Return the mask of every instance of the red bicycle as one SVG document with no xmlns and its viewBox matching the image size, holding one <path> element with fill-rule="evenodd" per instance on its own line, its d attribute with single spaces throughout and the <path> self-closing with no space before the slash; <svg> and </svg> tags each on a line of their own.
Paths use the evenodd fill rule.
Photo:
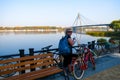
<svg viewBox="0 0 120 80">
<path fill-rule="evenodd" d="M 74 47 L 74 48 L 76 51 L 72 58 L 71 67 L 72 72 L 74 77 L 77 79 L 81 79 L 83 77 L 84 73 L 84 72 L 88 67 L 88 62 L 90 61 L 92 64 L 93 69 L 95 70 L 95 61 L 92 53 L 90 49 L 85 47 L 85 45 L 82 45 L 78 47 Z M 55 52 L 54 55 L 55 61 L 57 66 L 63 69 L 65 78 L 65 80 L 69 80 L 69 74 L 67 70 L 67 68 L 66 70 L 63 66 L 63 59 L 62 55 L 58 54 Z"/>
<path fill-rule="evenodd" d="M 92 67 L 94 71 L 95 69 L 95 61 L 92 53 L 91 50 L 83 45 L 84 46 L 79 46 L 79 48 L 77 50 L 77 55 L 78 55 L 76 60 L 74 61 L 72 67 L 73 65 L 73 74 L 76 79 L 81 79 L 83 77 L 84 73 L 84 72 L 88 67 L 88 62 L 90 61 L 92 63 Z"/>
</svg>

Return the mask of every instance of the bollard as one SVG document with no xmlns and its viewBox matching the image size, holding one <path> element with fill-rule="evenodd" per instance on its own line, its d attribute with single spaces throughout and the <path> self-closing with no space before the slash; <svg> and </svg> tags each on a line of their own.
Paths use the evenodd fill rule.
<svg viewBox="0 0 120 80">
<path fill-rule="evenodd" d="M 34 54 L 34 48 L 29 48 L 29 56 L 33 56 Z M 35 71 L 35 68 L 32 68 L 30 71 L 33 72 L 31 71 Z M 33 66 L 35 64 L 30 64 L 30 66 Z M 30 59 L 33 60 L 35 59 Z"/>
<path fill-rule="evenodd" d="M 20 57 L 24 57 L 25 56 L 24 53 L 24 49 L 20 49 L 19 51 L 20 55 Z"/>
<path fill-rule="evenodd" d="M 29 48 L 29 56 L 33 56 L 34 54 L 34 48 Z"/>
<path fill-rule="evenodd" d="M 20 58 L 25 56 L 24 51 L 24 49 L 20 49 L 19 51 L 20 55 Z M 19 72 L 19 74 L 24 74 L 25 72 L 25 70 L 21 70 L 23 71 Z M 20 67 L 26 67 L 24 65 Z M 19 62 L 23 62 L 25 61 L 21 61 Z"/>
</svg>

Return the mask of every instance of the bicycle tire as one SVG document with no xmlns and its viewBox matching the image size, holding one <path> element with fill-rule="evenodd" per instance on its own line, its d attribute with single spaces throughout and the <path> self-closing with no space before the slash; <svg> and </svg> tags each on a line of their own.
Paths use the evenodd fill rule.
<svg viewBox="0 0 120 80">
<path fill-rule="evenodd" d="M 73 66 L 73 74 L 76 79 L 81 79 L 82 78 L 84 74 L 84 70 L 83 70 L 80 68 L 81 64 L 82 64 L 80 60 L 77 59 L 74 63 Z"/>
<path fill-rule="evenodd" d="M 63 59 L 62 55 L 57 56 L 55 59 L 54 57 L 54 61 L 56 65 L 57 66 L 62 69 L 63 67 Z"/>
</svg>

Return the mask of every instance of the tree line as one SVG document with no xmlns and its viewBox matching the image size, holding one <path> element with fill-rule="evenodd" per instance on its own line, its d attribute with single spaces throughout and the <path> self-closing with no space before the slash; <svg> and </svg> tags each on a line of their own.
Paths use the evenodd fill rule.
<svg viewBox="0 0 120 80">
<path fill-rule="evenodd" d="M 65 29 L 61 27 L 51 26 L 23 26 L 19 27 L 21 26 L 11 27 L 2 27 L 1 25 L 0 30 L 32 30 L 43 29 L 45 30 L 50 29 L 54 29 L 63 30 Z M 110 28 L 115 29 L 113 30 L 117 32 L 120 31 L 120 20 L 115 20 L 110 23 Z"/>
<path fill-rule="evenodd" d="M 53 26 L 24 26 L 22 27 L 0 27 L 0 30 L 36 30 L 41 29 L 45 30 L 50 29 L 54 29 L 63 30 L 65 28 Z"/>
</svg>

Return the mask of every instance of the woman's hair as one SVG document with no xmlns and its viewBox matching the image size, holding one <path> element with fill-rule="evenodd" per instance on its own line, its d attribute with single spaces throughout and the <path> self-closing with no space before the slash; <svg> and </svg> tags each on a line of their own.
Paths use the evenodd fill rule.
<svg viewBox="0 0 120 80">
<path fill-rule="evenodd" d="M 67 32 L 71 31 L 72 33 L 72 29 L 70 28 L 66 28 L 65 30 L 65 34 L 67 34 Z"/>
</svg>

